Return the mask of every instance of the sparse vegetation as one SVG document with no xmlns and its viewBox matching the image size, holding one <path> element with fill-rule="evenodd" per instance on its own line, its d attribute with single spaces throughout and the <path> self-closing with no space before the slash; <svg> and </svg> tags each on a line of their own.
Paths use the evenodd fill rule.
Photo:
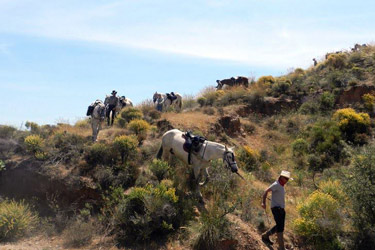
<svg viewBox="0 0 375 250">
<path fill-rule="evenodd" d="M 116 126 L 103 128 L 98 142 L 92 143 L 89 119 L 79 120 L 74 126 L 64 123 L 52 126 L 27 122 L 25 131 L 9 126 L 0 126 L 0 176 L 7 184 L 22 173 L 22 181 L 19 186 L 27 196 L 27 201 L 11 200 L 18 194 L 2 189 L 5 200 L 0 200 L 0 241 L 21 238 L 38 224 L 38 217 L 28 204 L 33 204 L 43 217 L 42 223 L 48 230 L 50 235 L 62 235 L 66 247 L 77 247 L 88 245 L 97 236 L 114 238 L 112 246 L 121 245 L 137 248 L 182 248 L 205 249 L 238 248 L 259 242 L 259 233 L 271 226 L 259 203 L 263 191 L 284 169 L 291 170 L 294 181 L 288 182 L 286 234 L 291 249 L 372 249 L 375 244 L 374 191 L 374 97 L 375 47 L 370 45 L 353 52 L 332 53 L 309 69 L 290 69 L 288 74 L 279 77 L 264 76 L 245 87 L 226 87 L 220 91 L 208 86 L 196 97 L 186 95 L 181 112 L 158 112 L 150 99 L 137 106 L 124 108 L 116 120 Z M 185 165 L 173 157 L 169 162 L 155 160 L 162 134 L 169 128 L 176 128 L 196 134 L 231 147 L 236 145 L 236 159 L 244 181 L 225 167 L 222 160 L 212 161 L 209 170 L 209 181 L 201 190 L 206 205 L 199 204 L 195 192 L 192 166 Z M 238 134 L 228 135 L 218 121 L 222 115 L 242 117 Z M 54 192 L 49 191 L 46 186 L 53 186 Z M 244 237 L 233 238 L 237 233 Z"/>
<path fill-rule="evenodd" d="M 0 240 L 9 240 L 18 238 L 22 236 L 26 233 L 31 231 L 36 228 L 39 220 L 38 215 L 33 212 L 30 206 L 23 201 L 19 202 L 12 200 L 4 200 L 0 202 Z"/>
</svg>

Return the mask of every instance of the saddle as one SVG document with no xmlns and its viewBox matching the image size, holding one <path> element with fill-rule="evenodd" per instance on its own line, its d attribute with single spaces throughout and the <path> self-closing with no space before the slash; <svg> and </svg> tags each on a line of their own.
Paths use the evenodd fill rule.
<svg viewBox="0 0 375 250">
<path fill-rule="evenodd" d="M 195 136 L 189 131 L 182 135 L 182 136 L 185 140 L 184 145 L 183 143 L 183 148 L 188 154 L 188 163 L 190 166 L 191 162 L 191 154 L 194 153 L 198 153 L 201 148 L 203 144 L 206 140 L 207 139 L 201 136 Z"/>
<path fill-rule="evenodd" d="M 177 97 L 174 93 L 175 92 L 170 92 L 172 93 L 166 93 L 167 98 L 171 100 L 171 103 L 178 98 Z"/>
</svg>

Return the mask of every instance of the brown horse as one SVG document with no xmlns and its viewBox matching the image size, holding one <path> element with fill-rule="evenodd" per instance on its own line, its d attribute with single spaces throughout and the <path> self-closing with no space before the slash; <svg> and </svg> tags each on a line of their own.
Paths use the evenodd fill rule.
<svg viewBox="0 0 375 250">
<path fill-rule="evenodd" d="M 232 77 L 228 79 L 218 80 L 216 81 L 218 85 L 216 86 L 217 90 L 223 89 L 224 85 L 231 86 L 238 86 L 242 85 L 243 86 L 248 87 L 249 83 L 249 81 L 247 77 L 239 76 L 235 77 Z"/>
</svg>

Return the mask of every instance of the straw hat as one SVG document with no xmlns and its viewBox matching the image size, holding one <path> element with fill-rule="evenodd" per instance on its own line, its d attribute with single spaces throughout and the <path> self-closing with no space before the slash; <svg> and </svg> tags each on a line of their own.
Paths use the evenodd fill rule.
<svg viewBox="0 0 375 250">
<path fill-rule="evenodd" d="M 291 175 L 292 174 L 288 171 L 282 170 L 280 176 L 282 176 L 289 179 L 293 180 L 294 179 L 290 177 Z"/>
</svg>

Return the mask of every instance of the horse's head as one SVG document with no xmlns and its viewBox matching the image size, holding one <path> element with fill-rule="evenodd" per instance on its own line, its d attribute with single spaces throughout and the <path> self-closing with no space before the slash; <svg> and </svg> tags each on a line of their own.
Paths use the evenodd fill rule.
<svg viewBox="0 0 375 250">
<path fill-rule="evenodd" d="M 216 90 L 217 88 L 217 90 L 221 90 L 223 86 L 223 85 L 220 80 L 215 81 L 217 82 Z"/>
<path fill-rule="evenodd" d="M 226 165 L 227 168 L 232 169 L 230 170 L 234 173 L 237 173 L 238 171 L 238 167 L 235 158 L 233 150 L 233 148 L 227 148 L 225 145 L 225 152 L 224 150 L 223 160 Z"/>
<path fill-rule="evenodd" d="M 155 103 L 157 100 L 158 99 L 160 98 L 160 94 L 157 92 L 155 92 L 153 96 L 153 102 Z"/>
</svg>

